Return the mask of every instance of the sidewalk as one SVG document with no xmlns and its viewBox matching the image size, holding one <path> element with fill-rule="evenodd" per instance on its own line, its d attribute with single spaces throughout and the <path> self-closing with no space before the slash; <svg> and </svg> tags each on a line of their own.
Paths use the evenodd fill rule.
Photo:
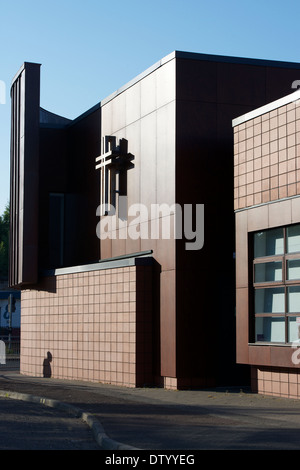
<svg viewBox="0 0 300 470">
<path fill-rule="evenodd" d="M 190 450 L 283 450 L 300 449 L 300 401 L 287 399 L 269 397 L 253 394 L 249 390 L 231 389 L 221 389 L 193 391 L 173 391 L 157 388 L 133 389 L 109 385 L 75 381 L 29 377 L 20 375 L 17 365 L 13 367 L 0 365 L 0 394 L 14 398 L 33 401 L 47 405 L 63 409 L 68 413 L 72 413 L 85 420 L 93 430 L 95 437 L 103 449 Z"/>
</svg>

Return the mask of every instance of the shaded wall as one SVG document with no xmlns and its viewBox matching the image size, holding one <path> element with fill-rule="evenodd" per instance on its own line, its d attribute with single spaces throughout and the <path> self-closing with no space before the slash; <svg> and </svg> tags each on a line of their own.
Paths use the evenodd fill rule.
<svg viewBox="0 0 300 470">
<path fill-rule="evenodd" d="M 101 130 L 101 109 L 96 105 L 95 110 L 91 110 L 88 115 L 76 120 L 68 129 L 68 185 L 67 189 L 69 209 L 66 225 L 69 229 L 69 233 L 66 234 L 66 238 L 69 245 L 66 249 L 70 260 L 72 255 L 72 263 L 65 263 L 65 265 L 83 264 L 94 262 L 100 259 L 99 243 L 96 234 L 96 228 L 98 220 L 96 212 L 99 203 L 100 191 L 100 187 L 99 176 L 95 170 L 95 158 L 100 154 Z"/>
<path fill-rule="evenodd" d="M 177 376 L 185 384 L 205 385 L 248 382 L 251 377 L 248 369 L 236 363 L 235 338 L 235 258 L 234 181 L 233 134 L 231 124 L 233 118 L 256 108 L 291 91 L 291 87 L 299 72 L 292 68 L 256 61 L 245 63 L 241 60 L 235 63 L 226 58 L 213 60 L 188 60 L 178 57 L 176 69 L 177 84 L 176 93 L 176 202 L 205 204 L 205 236 L 204 247 L 198 251 L 186 251 L 184 241 L 176 243 L 176 282 Z"/>
<path fill-rule="evenodd" d="M 38 199 L 39 177 L 39 110 L 40 88 L 40 68 L 39 64 L 24 63 L 14 79 L 11 88 L 11 151 L 10 174 L 10 252 L 9 275 L 9 286 L 13 286 L 37 282 L 38 277 Z"/>
<path fill-rule="evenodd" d="M 42 125 L 40 131 L 40 185 L 39 196 L 40 218 L 40 238 L 39 247 L 40 255 L 39 266 L 44 269 L 82 264 L 99 260 L 99 245 L 96 235 L 96 227 L 97 223 L 96 212 L 99 201 L 99 178 L 95 171 L 95 159 L 100 153 L 100 139 L 101 111 L 98 106 L 97 109 L 86 116 L 60 128 L 54 127 L 49 124 Z M 63 260 L 60 266 L 50 257 L 49 228 L 49 194 L 62 194 L 64 198 L 64 233 Z"/>
</svg>

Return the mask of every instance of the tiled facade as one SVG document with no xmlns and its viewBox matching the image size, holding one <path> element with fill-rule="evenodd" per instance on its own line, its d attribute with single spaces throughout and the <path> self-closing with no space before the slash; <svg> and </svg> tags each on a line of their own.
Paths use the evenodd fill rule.
<svg viewBox="0 0 300 470">
<path fill-rule="evenodd" d="M 21 373 L 40 377 L 45 373 L 56 378 L 102 382 L 131 387 L 152 383 L 152 270 L 151 266 L 134 266 L 58 275 L 46 278 L 38 286 L 36 290 L 22 290 L 22 331 L 21 354 Z M 48 351 L 53 360 L 45 366 Z"/>
<path fill-rule="evenodd" d="M 235 148 L 234 173 L 235 183 L 234 188 L 235 192 L 234 201 L 236 210 L 288 197 L 300 195 L 300 103 L 296 101 L 280 107 L 234 127 L 234 142 Z"/>
<path fill-rule="evenodd" d="M 251 368 L 251 385 L 253 390 L 260 393 L 291 398 L 300 398 L 300 370 L 298 362 L 292 359 L 296 349 L 291 343 L 279 344 L 268 342 L 264 344 L 253 340 L 254 309 L 251 273 L 252 268 L 251 241 L 254 232 L 300 224 L 300 93 L 296 92 L 233 121 L 235 145 L 234 162 L 236 237 L 236 287 L 237 331 L 236 342 L 238 363 L 249 364 Z"/>
<path fill-rule="evenodd" d="M 294 399 L 299 399 L 300 395 L 300 370 L 275 368 L 260 367 L 258 368 L 252 368 L 251 375 L 252 390 L 259 393 L 276 397 L 280 397 Z"/>
</svg>

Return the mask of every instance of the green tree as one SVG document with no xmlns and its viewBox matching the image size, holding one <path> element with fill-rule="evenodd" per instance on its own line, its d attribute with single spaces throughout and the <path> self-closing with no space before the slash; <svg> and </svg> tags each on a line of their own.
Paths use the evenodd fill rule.
<svg viewBox="0 0 300 470">
<path fill-rule="evenodd" d="M 8 278 L 8 270 L 9 248 L 9 238 L 10 216 L 10 208 L 8 203 L 2 216 L 0 216 L 0 278 Z"/>
</svg>

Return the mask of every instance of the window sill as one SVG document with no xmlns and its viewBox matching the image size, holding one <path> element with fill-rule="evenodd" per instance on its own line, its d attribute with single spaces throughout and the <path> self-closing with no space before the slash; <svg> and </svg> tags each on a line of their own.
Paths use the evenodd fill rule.
<svg viewBox="0 0 300 470">
<path fill-rule="evenodd" d="M 256 342 L 254 343 L 248 343 L 248 346 L 268 346 L 283 347 L 287 347 L 291 348 L 296 346 L 293 346 L 293 343 L 284 343 L 266 342 Z M 300 344 L 299 342 L 299 346 L 300 348 Z"/>
</svg>

